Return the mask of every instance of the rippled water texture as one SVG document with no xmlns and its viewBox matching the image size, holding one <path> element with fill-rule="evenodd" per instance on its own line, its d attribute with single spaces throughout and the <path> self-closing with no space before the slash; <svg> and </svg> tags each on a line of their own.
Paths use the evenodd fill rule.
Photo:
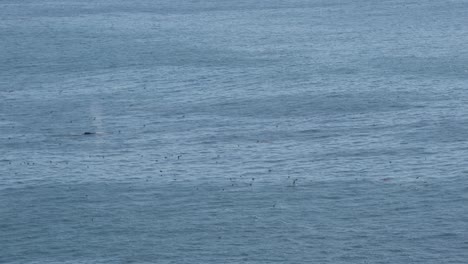
<svg viewBox="0 0 468 264">
<path fill-rule="evenodd" d="M 422 263 L 468 263 L 468 15 L 467 0 L 428 1 L 262 0 L 253 1 L 197 0 L 76 1 L 68 0 L 35 1 L 1 0 L 0 5 L 0 263 Z"/>
</svg>

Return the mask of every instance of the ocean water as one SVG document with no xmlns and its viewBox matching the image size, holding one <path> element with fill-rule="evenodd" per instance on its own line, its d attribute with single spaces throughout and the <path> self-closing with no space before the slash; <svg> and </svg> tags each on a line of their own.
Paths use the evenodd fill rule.
<svg viewBox="0 0 468 264">
<path fill-rule="evenodd" d="M 369 1 L 326 0 L 154 0 L 35 1 L 1 0 L 0 5 L 0 263 L 435 263 L 468 263 L 468 0 Z"/>
</svg>

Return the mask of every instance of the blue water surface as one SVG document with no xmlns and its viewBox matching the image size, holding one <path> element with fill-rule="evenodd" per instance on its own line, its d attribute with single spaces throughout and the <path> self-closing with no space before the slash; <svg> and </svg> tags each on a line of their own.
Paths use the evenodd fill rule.
<svg viewBox="0 0 468 264">
<path fill-rule="evenodd" d="M 369 1 L 326 0 L 199 0 L 101 0 L 85 1 L 59 0 L 37 1 L 1 0 L 0 5 L 0 263 L 434 263 L 468 263 L 468 0 Z"/>
</svg>

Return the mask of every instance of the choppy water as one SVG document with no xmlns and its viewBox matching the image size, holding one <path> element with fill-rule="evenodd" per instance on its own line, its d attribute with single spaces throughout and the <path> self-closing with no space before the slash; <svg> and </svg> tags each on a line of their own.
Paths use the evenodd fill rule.
<svg viewBox="0 0 468 264">
<path fill-rule="evenodd" d="M 468 0 L 366 1 L 323 0 L 253 1 L 176 1 L 172 0 L 142 1 L 34 1 L 2 0 L 0 6 L 0 263 L 468 263 L 468 49 Z"/>
</svg>

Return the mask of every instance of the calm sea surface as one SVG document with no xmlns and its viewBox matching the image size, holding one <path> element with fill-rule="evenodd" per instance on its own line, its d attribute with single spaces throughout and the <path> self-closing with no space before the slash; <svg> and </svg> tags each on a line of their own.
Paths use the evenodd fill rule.
<svg viewBox="0 0 468 264">
<path fill-rule="evenodd" d="M 387 0 L 383 1 L 311 0 L 187 0 L 85 1 L 63 0 L 38 1 L 1 0 L 0 5 L 0 263 L 402 263 L 468 263 L 468 0 Z"/>
</svg>

